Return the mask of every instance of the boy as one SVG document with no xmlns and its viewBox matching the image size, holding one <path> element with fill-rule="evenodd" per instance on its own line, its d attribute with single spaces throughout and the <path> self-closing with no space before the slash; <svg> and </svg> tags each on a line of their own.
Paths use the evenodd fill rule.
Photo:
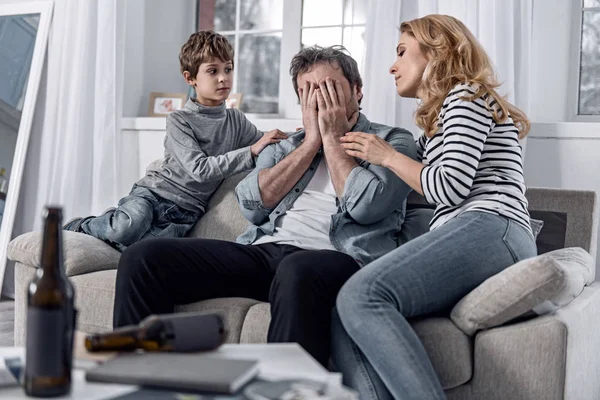
<svg viewBox="0 0 600 400">
<path fill-rule="evenodd" d="M 149 167 L 145 176 L 134 185 L 129 195 L 120 200 L 117 208 L 108 210 L 98 217 L 77 218 L 68 222 L 63 229 L 87 234 L 105 241 L 119 250 L 148 237 L 184 237 L 204 213 L 211 196 L 226 177 L 254 168 L 254 158 L 269 144 L 278 142 L 287 137 L 282 131 L 274 130 L 263 135 L 247 120 L 242 112 L 236 109 L 226 109 L 225 102 L 230 93 L 233 76 L 233 48 L 225 37 L 212 31 L 201 31 L 191 35 L 182 48 L 179 56 L 182 73 L 187 83 L 195 89 L 196 97 L 189 100 L 183 109 L 172 112 L 167 117 L 167 127 L 164 158 L 156 165 Z"/>
</svg>

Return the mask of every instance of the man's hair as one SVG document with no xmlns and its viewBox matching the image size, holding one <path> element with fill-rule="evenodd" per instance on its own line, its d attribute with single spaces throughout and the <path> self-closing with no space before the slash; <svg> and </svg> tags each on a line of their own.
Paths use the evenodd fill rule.
<svg viewBox="0 0 600 400">
<path fill-rule="evenodd" d="M 338 45 L 327 47 L 322 47 L 317 45 L 305 48 L 295 55 L 291 62 L 290 69 L 290 74 L 292 77 L 294 89 L 298 96 L 298 85 L 297 81 L 298 75 L 309 72 L 315 65 L 328 63 L 335 68 L 340 68 L 344 76 L 349 82 L 352 88 L 355 84 L 358 88 L 362 88 L 363 83 L 359 71 L 357 63 L 348 53 L 345 47 Z"/>
<path fill-rule="evenodd" d="M 215 59 L 219 59 L 224 62 L 231 61 L 233 66 L 234 56 L 234 49 L 225 37 L 211 30 L 206 30 L 193 33 L 182 47 L 180 53 L 179 57 L 181 69 L 181 73 L 188 71 L 193 78 L 195 78 L 202 63 Z"/>
</svg>

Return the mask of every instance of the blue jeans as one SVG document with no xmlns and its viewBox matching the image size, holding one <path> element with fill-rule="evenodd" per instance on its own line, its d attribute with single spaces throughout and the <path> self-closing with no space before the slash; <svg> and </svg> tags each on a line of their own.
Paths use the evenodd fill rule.
<svg viewBox="0 0 600 400">
<path fill-rule="evenodd" d="M 358 391 L 361 399 L 445 399 L 444 392 L 426 352 L 407 319 L 437 312 L 447 312 L 463 297 L 487 279 L 519 261 L 536 255 L 535 241 L 528 231 L 515 222 L 494 214 L 472 211 L 458 216 L 436 229 L 410 241 L 366 266 L 350 278 L 338 295 L 332 323 L 332 355 L 335 366 L 343 373 L 344 383 Z"/>
<path fill-rule="evenodd" d="M 130 194 L 120 200 L 116 209 L 110 210 L 97 217 L 86 218 L 81 224 L 80 231 L 108 242 L 116 248 L 122 251 L 127 247 L 143 239 L 160 237 L 165 238 L 176 238 L 185 236 L 201 216 L 201 212 L 192 212 L 179 208 L 175 203 L 157 196 L 145 187 L 134 185 Z"/>
</svg>

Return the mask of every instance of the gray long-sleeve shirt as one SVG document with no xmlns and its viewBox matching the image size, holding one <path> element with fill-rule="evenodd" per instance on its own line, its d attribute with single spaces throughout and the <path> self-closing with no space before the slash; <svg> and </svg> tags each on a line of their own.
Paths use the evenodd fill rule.
<svg viewBox="0 0 600 400">
<path fill-rule="evenodd" d="M 211 196 L 225 178 L 250 169 L 254 168 L 254 161 L 249 147 L 258 141 L 262 135 L 252 123 L 248 121 L 242 112 L 236 109 L 226 109 L 225 104 L 214 107 L 203 106 L 188 99 L 184 109 L 173 112 L 167 116 L 164 158 L 156 165 L 148 169 L 147 174 L 136 184 L 150 190 L 158 196 L 171 201 L 184 209 L 195 212 L 204 212 Z"/>
</svg>

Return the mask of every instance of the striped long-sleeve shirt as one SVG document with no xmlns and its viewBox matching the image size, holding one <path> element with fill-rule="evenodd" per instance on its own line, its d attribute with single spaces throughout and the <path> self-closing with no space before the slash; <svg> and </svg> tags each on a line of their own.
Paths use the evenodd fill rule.
<svg viewBox="0 0 600 400">
<path fill-rule="evenodd" d="M 522 165 L 522 149 L 519 143 L 517 128 L 510 116 L 502 125 L 495 122 L 490 109 L 495 106 L 495 101 L 487 95 L 470 101 L 463 98 L 476 93 L 478 87 L 468 84 L 460 84 L 450 91 L 443 104 L 438 121 L 438 131 L 430 139 L 423 134 L 417 142 L 418 156 L 426 166 L 421 172 L 421 183 L 424 195 L 427 201 L 437 206 L 429 228 L 434 229 L 454 217 L 466 211 L 480 211 L 504 216 L 515 221 L 531 232 Z"/>
</svg>

